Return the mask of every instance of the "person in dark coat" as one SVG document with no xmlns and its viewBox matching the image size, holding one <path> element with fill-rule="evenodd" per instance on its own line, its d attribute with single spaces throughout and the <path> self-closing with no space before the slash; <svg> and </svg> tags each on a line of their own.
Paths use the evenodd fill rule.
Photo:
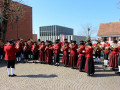
<svg viewBox="0 0 120 90">
<path fill-rule="evenodd" d="M 29 44 L 28 46 L 27 41 L 24 42 L 23 50 L 24 58 L 24 62 L 28 62 L 28 58 L 29 50 Z"/>
<path fill-rule="evenodd" d="M 32 49 L 33 59 L 33 63 L 35 63 L 38 58 L 38 46 L 36 42 L 34 42 L 34 44 L 32 46 L 31 51 Z"/>
<path fill-rule="evenodd" d="M 94 68 L 93 54 L 93 50 L 92 43 L 88 43 L 88 44 L 85 48 L 86 52 L 85 50 L 86 54 L 86 60 L 85 67 L 85 71 L 88 75 L 89 76 L 93 76 L 95 71 Z"/>
<path fill-rule="evenodd" d="M 85 66 L 85 46 L 84 41 L 80 41 L 80 43 L 78 51 L 79 55 L 77 64 L 77 68 L 79 68 L 79 71 L 82 72 Z"/>
<path fill-rule="evenodd" d="M 6 46 L 4 47 L 5 55 L 5 59 L 3 59 L 7 61 L 7 67 L 8 75 L 9 77 L 13 77 L 17 75 L 14 74 L 15 65 L 16 55 L 14 54 L 18 51 L 18 47 L 13 46 L 13 42 L 11 41 L 12 40 L 8 41 Z M 11 71 L 10 69 L 11 67 Z"/>
</svg>

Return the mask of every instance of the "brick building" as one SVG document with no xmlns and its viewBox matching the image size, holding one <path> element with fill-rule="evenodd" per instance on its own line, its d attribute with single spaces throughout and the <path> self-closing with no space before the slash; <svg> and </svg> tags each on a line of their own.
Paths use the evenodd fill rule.
<svg viewBox="0 0 120 90">
<path fill-rule="evenodd" d="M 24 15 L 23 13 L 24 16 L 23 17 L 25 18 L 21 19 L 19 17 L 18 22 L 18 38 L 22 38 L 24 40 L 29 40 L 27 39 L 32 38 L 32 7 L 25 5 L 21 4 L 22 6 L 25 10 Z M 17 23 L 15 19 L 15 22 L 12 23 L 8 22 L 8 25 L 6 35 L 5 41 L 8 40 L 12 39 L 16 40 L 17 38 Z M 1 33 L 0 38 L 2 38 L 2 34 Z M 16 3 L 19 4 L 21 3 Z"/>
<path fill-rule="evenodd" d="M 116 39 L 116 40 L 120 41 L 120 22 L 114 22 L 110 23 L 101 23 L 99 29 L 98 34 L 97 34 L 99 38 L 103 38 L 102 39 L 106 38 L 107 40 L 107 41 L 111 42 Z"/>
</svg>

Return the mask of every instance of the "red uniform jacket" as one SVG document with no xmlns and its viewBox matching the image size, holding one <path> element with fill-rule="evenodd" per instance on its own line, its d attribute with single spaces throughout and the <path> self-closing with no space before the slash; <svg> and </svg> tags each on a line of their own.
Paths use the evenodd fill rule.
<svg viewBox="0 0 120 90">
<path fill-rule="evenodd" d="M 38 51 L 38 45 L 35 45 L 35 48 L 34 46 L 33 44 L 31 50 L 33 51 L 34 48 L 34 52 L 37 53 Z"/>
<path fill-rule="evenodd" d="M 23 52 L 28 52 L 29 50 L 29 46 L 27 45 L 26 47 L 24 44 L 23 48 Z"/>
<path fill-rule="evenodd" d="M 61 48 L 62 43 L 60 41 L 58 44 L 59 48 Z"/>
<path fill-rule="evenodd" d="M 63 53 L 66 53 L 67 54 L 69 49 L 68 45 L 67 47 L 63 48 Z"/>
<path fill-rule="evenodd" d="M 79 45 L 79 49 L 78 52 L 80 56 L 85 56 L 85 46 L 83 46 Z M 83 53 L 83 51 L 84 51 L 84 52 Z"/>
<path fill-rule="evenodd" d="M 96 42 L 93 46 L 93 48 L 95 48 L 97 44 Z M 101 52 L 101 50 L 97 51 L 100 52 Z M 101 45 L 103 44 L 98 44 Z"/>
<path fill-rule="evenodd" d="M 109 45 L 111 44 L 107 43 L 105 44 L 104 45 L 104 49 L 107 47 L 111 46 Z M 105 54 L 109 54 L 110 51 L 104 50 Z"/>
<path fill-rule="evenodd" d="M 60 46 L 56 45 L 54 45 L 53 50 L 54 48 L 54 53 L 59 53 L 60 51 Z"/>
<path fill-rule="evenodd" d="M 16 60 L 16 55 L 14 54 L 18 51 L 14 46 L 10 45 L 8 45 L 4 47 L 5 55 L 5 59 L 6 61 L 11 60 Z"/>
<path fill-rule="evenodd" d="M 119 52 L 119 48 L 117 48 L 113 50 L 112 53 L 118 53 Z"/>
<path fill-rule="evenodd" d="M 87 48 L 86 51 L 86 57 L 89 57 L 87 58 L 92 57 L 93 57 L 93 48 L 91 47 L 92 48 Z"/>
<path fill-rule="evenodd" d="M 76 45 L 75 45 L 71 48 L 70 49 L 70 53 L 76 53 Z"/>
<path fill-rule="evenodd" d="M 19 45 L 18 51 L 21 51 L 22 49 L 22 44 L 20 42 Z M 16 47 L 18 43 L 16 41 L 15 46 Z"/>
<path fill-rule="evenodd" d="M 44 52 L 45 51 L 45 47 L 47 46 L 43 45 L 43 47 L 41 44 L 39 48 L 40 50 L 40 52 Z"/>
</svg>

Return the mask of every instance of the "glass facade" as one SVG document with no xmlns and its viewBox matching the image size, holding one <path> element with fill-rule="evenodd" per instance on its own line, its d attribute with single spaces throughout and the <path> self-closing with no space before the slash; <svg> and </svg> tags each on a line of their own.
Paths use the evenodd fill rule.
<svg viewBox="0 0 120 90">
<path fill-rule="evenodd" d="M 73 29 L 69 28 L 56 25 L 52 25 L 54 26 L 46 26 L 40 27 L 40 36 L 58 36 L 62 34 L 67 35 L 73 35 Z"/>
</svg>

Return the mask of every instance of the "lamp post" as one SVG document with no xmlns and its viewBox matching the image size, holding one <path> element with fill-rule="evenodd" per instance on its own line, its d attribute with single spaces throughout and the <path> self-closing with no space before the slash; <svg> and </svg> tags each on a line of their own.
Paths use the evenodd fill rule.
<svg viewBox="0 0 120 90">
<path fill-rule="evenodd" d="M 19 18 L 20 17 L 16 16 L 16 20 L 17 26 L 17 40 L 18 38 L 18 22 Z"/>
<path fill-rule="evenodd" d="M 89 34 L 90 28 L 88 28 L 88 40 L 90 40 L 90 35 Z"/>
</svg>

